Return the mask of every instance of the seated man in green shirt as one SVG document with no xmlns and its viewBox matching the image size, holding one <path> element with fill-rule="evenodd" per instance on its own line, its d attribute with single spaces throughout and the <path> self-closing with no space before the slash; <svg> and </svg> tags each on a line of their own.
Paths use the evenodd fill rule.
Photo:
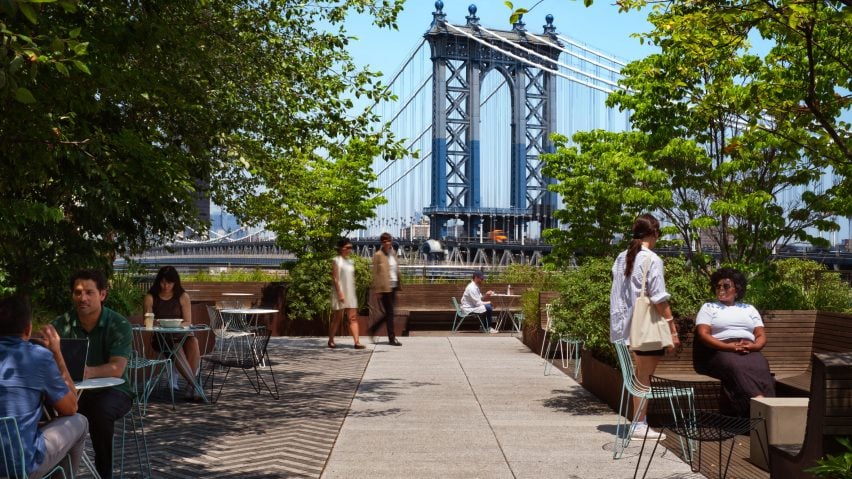
<svg viewBox="0 0 852 479">
<path fill-rule="evenodd" d="M 89 338 L 89 348 L 84 378 L 114 377 L 126 379 L 124 383 L 118 386 L 100 389 L 89 390 L 82 394 L 78 402 L 78 411 L 88 419 L 91 442 L 95 455 L 95 466 L 100 476 L 105 479 L 112 478 L 114 421 L 123 417 L 129 410 L 132 404 L 132 395 L 125 371 L 131 353 L 132 343 L 132 328 L 126 318 L 102 305 L 107 293 L 107 279 L 102 272 L 95 270 L 83 270 L 74 274 L 70 282 L 74 309 L 55 319 L 52 324 L 62 338 Z"/>
</svg>

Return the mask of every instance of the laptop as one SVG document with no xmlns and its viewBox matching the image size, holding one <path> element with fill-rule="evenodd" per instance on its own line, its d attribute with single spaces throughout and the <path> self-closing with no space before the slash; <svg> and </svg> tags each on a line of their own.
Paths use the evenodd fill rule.
<svg viewBox="0 0 852 479">
<path fill-rule="evenodd" d="M 62 338 L 60 341 L 60 349 L 67 369 L 72 380 L 76 383 L 84 380 L 84 372 L 86 364 L 88 352 L 89 339 L 85 338 Z"/>
</svg>

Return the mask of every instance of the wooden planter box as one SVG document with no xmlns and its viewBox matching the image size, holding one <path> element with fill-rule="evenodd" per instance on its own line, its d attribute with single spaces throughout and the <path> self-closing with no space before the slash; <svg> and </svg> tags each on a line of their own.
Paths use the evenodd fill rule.
<svg viewBox="0 0 852 479">
<path fill-rule="evenodd" d="M 588 350 L 582 350 L 581 377 L 581 385 L 616 412 L 618 411 L 623 381 L 619 369 L 613 367 L 595 358 Z M 630 401 L 631 408 L 632 410 L 632 401 Z"/>
</svg>

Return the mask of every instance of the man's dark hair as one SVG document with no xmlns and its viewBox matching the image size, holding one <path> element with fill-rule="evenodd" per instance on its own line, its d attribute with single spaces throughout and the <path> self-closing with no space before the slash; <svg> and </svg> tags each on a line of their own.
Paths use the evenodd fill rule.
<svg viewBox="0 0 852 479">
<path fill-rule="evenodd" d="M 31 310 L 27 302 L 22 298 L 18 296 L 11 296 L 0 300 L 0 336 L 10 336 L 14 335 L 18 336 L 24 333 L 27 327 L 31 322 Z"/>
<path fill-rule="evenodd" d="M 104 291 L 107 289 L 108 285 L 107 279 L 105 275 L 102 271 L 95 269 L 78 270 L 71 278 L 69 286 L 72 292 L 74 289 L 75 283 L 79 280 L 90 280 L 95 282 L 96 286 L 99 291 Z"/>
<path fill-rule="evenodd" d="M 392 236 L 390 233 L 386 232 L 385 232 L 381 234 L 379 239 L 380 239 L 381 242 L 387 241 L 391 241 L 392 240 Z"/>
</svg>

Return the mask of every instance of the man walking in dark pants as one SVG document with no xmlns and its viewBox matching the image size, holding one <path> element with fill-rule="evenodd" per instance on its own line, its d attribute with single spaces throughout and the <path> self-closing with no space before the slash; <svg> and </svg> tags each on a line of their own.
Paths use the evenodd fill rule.
<svg viewBox="0 0 852 479">
<path fill-rule="evenodd" d="M 124 378 L 125 382 L 118 386 L 88 391 L 79 398 L 77 411 L 88 418 L 91 442 L 95 455 L 95 466 L 100 476 L 105 479 L 112 478 L 114 422 L 124 416 L 132 407 L 132 394 L 125 373 L 132 346 L 132 328 L 126 318 L 108 308 L 101 306 L 107 295 L 107 280 L 102 272 L 95 270 L 84 270 L 76 273 L 71 280 L 72 297 L 75 309 L 53 320 L 53 326 L 62 338 L 89 338 L 89 350 L 84 375 L 84 379 L 104 377 Z"/>
<path fill-rule="evenodd" d="M 396 291 L 401 288 L 400 283 L 399 265 L 396 253 L 392 245 L 392 236 L 386 232 L 380 235 L 381 249 L 374 254 L 372 261 L 372 282 L 371 289 L 382 306 L 383 316 L 369 328 L 369 332 L 372 336 L 383 322 L 386 326 L 388 339 L 388 343 L 393 346 L 402 346 L 396 338 L 394 328 L 394 307 Z"/>
</svg>

